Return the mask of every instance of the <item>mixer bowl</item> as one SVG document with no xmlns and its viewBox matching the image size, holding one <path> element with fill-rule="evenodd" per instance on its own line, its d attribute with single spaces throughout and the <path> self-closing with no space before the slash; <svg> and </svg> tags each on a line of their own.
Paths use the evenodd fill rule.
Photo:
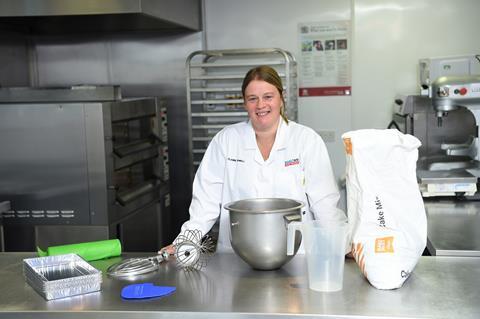
<svg viewBox="0 0 480 319">
<path fill-rule="evenodd" d="M 234 251 L 247 263 L 254 269 L 263 270 L 269 270 L 278 269 L 290 260 L 297 252 L 301 242 L 301 236 L 295 236 L 294 253 L 291 257 L 287 255 L 287 231 L 288 223 L 292 221 L 301 221 L 301 210 L 304 205 L 303 203 L 295 200 L 282 198 L 260 198 L 241 200 L 229 203 L 224 206 L 230 213 L 230 221 L 231 235 L 230 240 Z"/>
</svg>

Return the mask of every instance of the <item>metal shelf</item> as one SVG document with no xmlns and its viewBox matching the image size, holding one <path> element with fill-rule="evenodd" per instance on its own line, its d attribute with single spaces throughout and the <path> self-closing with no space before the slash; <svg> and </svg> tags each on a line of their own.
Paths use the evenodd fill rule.
<svg viewBox="0 0 480 319">
<path fill-rule="evenodd" d="M 235 74 L 233 75 L 203 75 L 193 76 L 192 75 L 191 80 L 234 80 L 238 79 L 239 80 L 243 80 L 244 76 L 244 74 L 238 74 L 240 75 Z M 279 76 L 283 78 L 285 78 L 285 74 L 281 73 L 279 73 Z"/>
<path fill-rule="evenodd" d="M 192 129 L 221 129 L 226 125 L 218 124 L 203 124 L 199 125 L 192 125 Z"/>
<path fill-rule="evenodd" d="M 226 88 L 220 87 L 201 87 L 197 88 L 191 88 L 190 91 L 192 93 L 196 93 L 213 92 L 211 93 L 219 92 L 223 93 L 224 92 L 236 92 L 241 93 L 241 87 L 224 87 Z M 296 88 L 296 83 L 292 84 L 291 88 Z M 288 89 L 285 85 L 282 89 L 286 90 Z"/>
<path fill-rule="evenodd" d="M 241 85 L 246 72 L 253 67 L 261 65 L 267 65 L 273 67 L 278 73 L 282 79 L 284 86 L 287 116 L 292 120 L 297 120 L 297 75 L 295 58 L 286 50 L 275 48 L 268 48 L 264 49 L 244 49 L 197 51 L 190 54 L 186 61 L 186 80 L 189 129 L 189 158 L 191 165 L 190 177 L 193 181 L 194 174 L 209 143 L 215 134 L 225 126 L 248 119 L 248 114 L 243 108 L 243 98 L 241 94 Z"/>
<path fill-rule="evenodd" d="M 221 99 L 217 100 L 195 100 L 191 101 L 192 106 L 193 105 L 212 104 L 243 104 L 243 99 Z"/>
<path fill-rule="evenodd" d="M 235 112 L 224 111 L 220 112 L 202 112 L 198 113 L 196 112 L 191 114 L 192 117 L 233 117 L 231 116 L 240 117 L 240 116 L 243 117 L 248 116 L 247 112 Z"/>
<path fill-rule="evenodd" d="M 214 63 L 193 63 L 189 66 L 192 68 L 207 68 L 224 67 L 228 67 L 237 66 L 235 67 L 245 66 L 252 67 L 257 65 L 258 61 L 256 62 L 247 62 L 223 63 L 221 62 L 213 64 Z M 285 61 L 272 61 L 268 64 L 272 66 L 275 65 L 284 65 Z"/>
<path fill-rule="evenodd" d="M 208 141 L 208 142 L 212 140 L 214 138 L 211 136 L 196 136 L 198 137 L 194 137 L 193 136 L 192 141 Z"/>
<path fill-rule="evenodd" d="M 190 91 L 191 93 L 200 92 L 198 93 L 209 92 L 241 92 L 241 87 L 223 88 L 217 88 L 205 87 L 202 87 L 198 88 L 191 88 Z"/>
</svg>

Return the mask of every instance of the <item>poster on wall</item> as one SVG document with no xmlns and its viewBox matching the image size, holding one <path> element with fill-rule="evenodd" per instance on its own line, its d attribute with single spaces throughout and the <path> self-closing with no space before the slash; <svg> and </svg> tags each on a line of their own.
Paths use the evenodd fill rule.
<svg viewBox="0 0 480 319">
<path fill-rule="evenodd" d="M 350 35 L 350 21 L 331 21 L 329 22 L 303 23 L 298 24 L 298 37 L 300 42 L 299 77 L 299 97 L 319 96 L 351 95 Z"/>
</svg>

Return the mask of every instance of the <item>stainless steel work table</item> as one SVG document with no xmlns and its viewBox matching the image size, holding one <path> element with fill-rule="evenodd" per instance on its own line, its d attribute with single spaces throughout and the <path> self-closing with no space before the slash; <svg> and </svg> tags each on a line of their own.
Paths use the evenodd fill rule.
<svg viewBox="0 0 480 319">
<path fill-rule="evenodd" d="M 428 230 L 428 241 L 427 246 L 430 253 L 437 256 L 475 256 L 480 257 L 480 201 L 455 200 L 441 199 L 428 199 L 424 201 L 427 214 Z"/>
<path fill-rule="evenodd" d="M 414 272 L 402 288 L 395 290 L 377 290 L 366 281 L 353 260 L 348 259 L 345 266 L 344 288 L 341 292 L 322 293 L 309 290 L 307 285 L 305 257 L 300 255 L 278 271 L 254 271 L 234 254 L 216 254 L 202 272 L 185 272 L 177 269 L 174 261 L 165 262 L 157 272 L 145 276 L 135 282 L 152 282 L 156 284 L 176 286 L 178 290 L 171 295 L 156 299 L 132 301 L 120 299 L 121 288 L 132 282 L 104 277 L 101 292 L 50 301 L 46 301 L 25 283 L 22 273 L 22 260 L 34 254 L 10 253 L 0 253 L 0 318 L 183 318 L 271 318 L 279 316 L 301 318 L 323 317 L 336 318 L 480 318 L 480 303 L 478 297 L 480 290 L 480 257 L 422 257 Z M 103 271 L 120 257 L 91 263 Z"/>
</svg>

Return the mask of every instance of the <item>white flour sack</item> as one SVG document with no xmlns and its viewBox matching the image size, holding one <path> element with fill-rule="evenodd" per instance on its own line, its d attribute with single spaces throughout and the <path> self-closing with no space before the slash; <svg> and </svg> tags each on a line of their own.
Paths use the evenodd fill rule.
<svg viewBox="0 0 480 319">
<path fill-rule="evenodd" d="M 353 255 L 362 272 L 373 286 L 379 289 L 393 289 L 401 287 L 412 272 L 426 246 L 427 228 L 425 209 L 416 178 L 416 163 L 418 156 L 418 148 L 421 144 L 415 136 L 403 134 L 397 130 L 384 130 L 366 129 L 348 132 L 342 135 L 347 153 L 346 178 L 347 194 L 347 204 Z"/>
</svg>

